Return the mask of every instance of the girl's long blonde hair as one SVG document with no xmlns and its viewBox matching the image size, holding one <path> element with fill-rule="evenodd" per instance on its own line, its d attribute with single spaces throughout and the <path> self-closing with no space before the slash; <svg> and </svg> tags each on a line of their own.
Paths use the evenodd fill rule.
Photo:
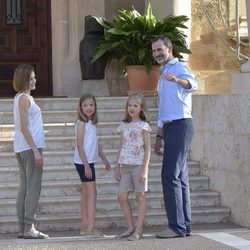
<svg viewBox="0 0 250 250">
<path fill-rule="evenodd" d="M 132 93 L 129 97 L 126 104 L 126 110 L 125 119 L 124 117 L 123 122 L 131 123 L 132 119 L 128 112 L 128 103 L 130 99 L 137 100 L 139 100 L 141 103 L 141 109 L 142 109 L 139 115 L 139 116 L 141 120 L 149 123 L 149 118 L 148 111 L 147 111 L 145 98 L 143 94 L 139 92 L 134 92 L 136 93 Z"/>
<path fill-rule="evenodd" d="M 77 112 L 78 120 L 85 122 L 88 122 L 89 120 L 87 116 L 83 113 L 82 106 L 82 102 L 83 102 L 87 99 L 93 99 L 93 100 L 95 104 L 95 112 L 92 114 L 91 119 L 93 124 L 97 124 L 98 120 L 97 111 L 97 105 L 96 100 L 94 96 L 88 93 L 86 93 L 82 95 L 79 100 L 78 105 Z"/>
</svg>

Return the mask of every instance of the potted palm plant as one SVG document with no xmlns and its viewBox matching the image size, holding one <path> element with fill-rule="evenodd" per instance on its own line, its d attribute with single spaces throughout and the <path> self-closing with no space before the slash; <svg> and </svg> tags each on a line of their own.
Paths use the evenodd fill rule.
<svg viewBox="0 0 250 250">
<path fill-rule="evenodd" d="M 94 62 L 105 54 L 107 58 L 107 64 L 108 66 L 113 59 L 117 59 L 128 76 L 130 90 L 135 91 L 143 91 L 140 87 L 146 87 L 144 92 L 155 93 L 159 75 L 159 67 L 155 65 L 156 63 L 152 55 L 151 46 L 152 40 L 159 35 L 164 35 L 169 37 L 173 44 L 173 55 L 181 60 L 183 58 L 181 53 L 191 53 L 186 44 L 185 35 L 181 29 L 187 28 L 184 23 L 189 19 L 185 16 L 168 16 L 162 19 L 157 19 L 152 12 L 152 8 L 149 2 L 146 12 L 142 15 L 134 9 L 130 10 L 122 9 L 117 11 L 118 15 L 113 21 L 109 21 L 102 17 L 95 17 L 98 22 L 106 31 L 98 44 L 95 55 L 92 61 Z M 140 71 L 139 75 L 136 81 L 139 85 L 139 89 L 131 85 L 131 81 L 130 71 L 135 71 L 134 68 Z M 142 76 L 142 72 L 146 72 L 144 78 Z M 152 78 L 155 78 L 156 83 L 153 83 Z M 146 80 L 150 80 L 147 85 Z"/>
</svg>

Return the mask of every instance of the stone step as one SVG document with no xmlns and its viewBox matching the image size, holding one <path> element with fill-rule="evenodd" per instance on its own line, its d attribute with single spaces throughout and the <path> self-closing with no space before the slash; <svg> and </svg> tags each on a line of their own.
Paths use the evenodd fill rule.
<svg viewBox="0 0 250 250">
<path fill-rule="evenodd" d="M 73 162 L 76 113 L 79 98 L 35 98 L 42 110 L 46 140 L 46 148 L 44 152 L 45 163 L 43 177 L 43 184 L 38 212 L 38 228 L 45 231 L 56 230 L 79 229 L 80 219 L 80 208 L 81 184 Z M 14 153 L 9 151 L 13 151 L 13 137 L 14 133 L 13 118 L 13 99 L 1 99 L 0 104 L 0 227 L 0 232 L 14 232 L 18 231 L 15 205 L 19 182 L 17 163 Z M 209 190 L 209 177 L 200 175 L 200 167 L 198 162 L 189 161 L 190 186 L 193 223 L 205 223 L 228 222 L 230 218 L 230 209 L 220 207 L 220 194 Z M 124 117 L 127 97 L 98 97 L 97 101 L 99 121 L 97 128 L 99 140 L 110 163 L 114 167 L 117 156 L 118 135 L 117 128 Z M 117 198 L 117 191 L 118 185 L 114 178 L 114 168 L 110 171 L 106 171 L 103 164 L 99 162 L 96 166 L 97 180 L 97 224 L 102 227 L 115 226 L 126 226 Z M 162 225 L 167 223 L 162 195 L 161 174 L 161 167 L 162 157 L 156 156 L 152 151 L 149 176 L 148 209 L 145 225 Z M 157 97 L 147 97 L 146 100 L 151 120 L 152 136 L 154 138 L 157 128 Z M 135 195 L 131 195 L 132 210 L 136 211 Z"/>
<path fill-rule="evenodd" d="M 61 123 L 65 122 L 70 123 L 75 122 L 77 118 L 77 115 L 76 110 L 65 110 L 67 111 L 61 110 L 53 110 L 51 111 L 44 111 L 42 112 L 43 120 L 44 123 Z M 99 121 L 103 121 L 101 122 L 108 121 L 121 121 L 124 119 L 125 113 L 125 109 L 99 109 L 98 111 L 98 115 Z M 13 113 L 11 112 L 0 112 L 0 124 L 13 124 Z M 157 120 L 157 108 L 149 108 L 148 110 L 149 112 L 150 120 Z"/>
<path fill-rule="evenodd" d="M 76 110 L 78 104 L 79 98 L 35 98 L 36 103 L 40 106 L 43 111 L 48 110 Z M 129 97 L 126 96 L 122 97 L 98 97 L 96 98 L 98 110 L 100 108 L 105 108 L 109 109 L 116 108 L 121 108 L 125 109 L 126 103 L 128 98 Z M 12 112 L 13 110 L 13 99 L 1 99 L 0 102 L 0 112 Z M 146 106 L 149 107 L 157 107 L 157 97 L 146 97 Z"/>
<path fill-rule="evenodd" d="M 72 150 L 46 151 L 46 149 L 43 153 L 44 157 L 45 165 L 52 165 L 57 164 L 55 165 L 64 164 L 71 164 L 73 163 L 74 151 Z M 0 152 L 1 166 L 4 167 L 9 166 L 13 166 L 17 165 L 17 164 L 14 152 Z M 111 164 L 116 162 L 117 158 L 117 149 L 102 149 L 110 163 Z M 154 154 L 153 150 L 152 148 L 151 157 L 151 161 L 155 162 L 156 161 L 160 161 L 162 160 L 162 156 L 158 156 Z M 98 162 L 101 162 L 100 158 Z"/>
<path fill-rule="evenodd" d="M 45 150 L 43 153 L 45 165 L 58 165 L 62 164 L 63 165 L 67 164 L 72 165 L 73 162 L 74 152 L 73 150 L 69 150 L 47 151 Z M 14 152 L 0 152 L 1 166 L 2 167 L 15 166 L 18 164 L 17 163 Z M 107 158 L 110 163 L 110 164 L 114 164 L 117 160 L 117 149 L 103 149 L 103 151 Z M 155 154 L 154 155 L 153 148 L 151 150 L 151 156 L 150 161 L 153 162 L 162 161 L 162 156 L 159 156 Z M 99 158 L 98 162 L 100 163 L 101 161 Z"/>
<path fill-rule="evenodd" d="M 64 213 L 71 213 L 73 212 L 80 213 L 80 209 L 81 195 L 77 196 L 73 196 L 59 197 L 43 197 L 39 200 L 38 213 L 39 214 Z M 210 191 L 195 191 L 191 193 L 191 207 L 210 206 L 219 206 L 220 198 L 219 193 Z M 109 195 L 98 196 L 97 201 L 97 213 L 104 213 L 112 208 L 114 210 L 119 210 L 120 206 L 117 198 L 117 194 Z M 164 209 L 163 194 L 158 192 L 152 192 L 147 194 L 148 206 L 147 204 L 148 210 L 155 209 Z M 16 215 L 16 199 L 0 199 L 0 215 Z M 133 210 L 137 208 L 136 200 L 134 194 L 131 194 L 130 197 L 131 206 Z"/>
<path fill-rule="evenodd" d="M 191 197 L 192 207 L 203 206 L 218 206 L 220 199 L 219 193 L 215 192 L 207 191 L 196 191 L 191 193 Z M 98 196 L 97 203 L 97 212 L 101 213 L 107 211 L 111 208 L 114 210 L 119 210 L 120 206 L 116 194 L 112 195 L 106 195 Z M 147 194 L 148 200 L 148 209 L 152 209 L 159 208 L 164 209 L 164 204 L 163 197 L 162 193 L 156 192 L 151 192 Z M 60 205 L 60 197 L 56 199 L 52 198 L 53 199 L 48 199 L 41 203 L 38 210 L 42 213 L 52 213 L 56 211 L 56 204 Z M 68 199 L 69 206 L 67 209 L 65 203 L 63 203 L 63 208 L 69 210 L 63 211 L 57 211 L 60 212 L 72 212 L 72 210 L 76 212 L 80 212 L 80 196 L 73 198 L 73 203 L 70 196 Z M 131 207 L 136 209 L 137 205 L 136 204 L 135 195 L 131 195 Z M 71 206 L 72 202 L 73 204 L 73 209 Z M 62 206 L 62 201 L 61 204 Z"/>
<path fill-rule="evenodd" d="M 75 124 L 73 123 L 44 123 L 44 128 L 46 139 L 51 136 L 74 136 L 75 134 Z M 97 134 L 100 135 L 113 135 L 118 134 L 117 129 L 120 123 L 120 121 L 118 122 L 114 122 L 109 121 L 105 122 L 99 122 L 97 126 Z M 8 140 L 14 137 L 14 125 L 12 124 L 6 124 L 4 125 L 0 125 L 0 138 L 4 139 L 7 138 Z M 155 120 L 150 123 L 152 129 L 152 133 L 156 133 L 157 129 L 157 125 Z"/>
<path fill-rule="evenodd" d="M 47 181 L 43 180 L 42 186 L 41 197 L 56 197 L 75 196 L 79 195 L 81 189 L 79 177 L 75 179 L 56 181 Z M 118 185 L 117 181 L 113 178 L 98 178 L 96 181 L 97 188 L 97 192 L 99 195 L 108 194 L 113 194 L 117 193 Z M 13 198 L 17 197 L 18 182 L 8 182 L 4 183 L 0 183 L 0 199 Z M 190 180 L 190 191 L 196 191 L 200 190 L 205 191 L 209 190 L 209 178 L 205 176 L 190 176 L 189 180 Z M 162 187 L 160 177 L 150 177 L 149 179 L 148 188 L 149 192 L 162 192 Z"/>
<path fill-rule="evenodd" d="M 73 136 L 61 136 L 53 137 L 51 136 L 46 138 L 46 150 L 50 151 L 53 150 L 61 150 L 63 147 L 63 150 L 74 150 L 75 146 L 75 137 Z M 120 136 L 118 135 L 100 135 L 99 137 L 98 135 L 99 142 L 100 144 L 105 146 L 105 148 L 110 149 L 116 149 L 118 146 L 120 142 Z M 13 139 L 11 138 L 0 138 L 0 148 L 2 152 L 13 152 L 14 150 Z"/>
<path fill-rule="evenodd" d="M 65 230 L 79 230 L 80 222 L 80 213 L 71 213 L 41 214 L 37 216 L 37 228 L 44 231 Z M 192 210 L 192 223 L 194 224 L 209 223 L 228 222 L 230 218 L 230 209 L 223 207 L 194 207 Z M 106 228 L 112 226 L 127 226 L 123 215 L 120 209 L 118 210 L 110 210 L 105 213 L 97 213 L 96 218 L 96 222 L 99 227 Z M 153 209 L 149 211 L 148 210 L 145 221 L 145 226 L 156 225 L 166 225 L 167 223 L 166 215 L 164 209 Z M 0 216 L 0 232 L 17 232 L 17 220 L 16 216 Z M 133 213 L 135 218 L 137 215 L 136 211 Z"/>
<path fill-rule="evenodd" d="M 79 179 L 78 174 L 73 163 L 70 165 L 45 165 L 43 173 L 43 181 L 50 180 L 64 180 Z M 8 182 L 19 181 L 19 174 L 17 166 L 13 166 L 5 167 L 0 167 L 0 183 Z M 95 166 L 97 178 L 114 178 L 114 166 L 111 171 L 106 171 L 104 164 L 96 164 Z M 149 169 L 149 177 L 161 177 L 161 162 L 151 162 Z M 188 161 L 189 171 L 189 175 L 199 175 L 200 171 L 199 163 L 192 161 Z"/>
<path fill-rule="evenodd" d="M 63 150 L 74 150 L 75 146 L 75 136 L 58 136 L 54 137 L 50 136 L 45 139 L 46 143 L 46 149 L 47 151 L 56 150 L 61 150 L 63 146 Z M 119 147 L 120 143 L 120 135 L 116 134 L 118 135 L 99 135 L 98 138 L 99 142 L 103 149 L 116 149 Z M 0 146 L 1 152 L 13 152 L 14 150 L 13 138 L 0 138 Z M 154 141 L 156 134 L 152 134 L 151 137 L 151 147 L 153 147 L 155 140 Z"/>
</svg>

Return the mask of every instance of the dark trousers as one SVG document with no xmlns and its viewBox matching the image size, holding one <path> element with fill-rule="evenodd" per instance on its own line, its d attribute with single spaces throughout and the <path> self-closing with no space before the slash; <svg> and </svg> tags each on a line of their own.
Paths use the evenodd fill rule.
<svg viewBox="0 0 250 250">
<path fill-rule="evenodd" d="M 161 173 L 165 207 L 168 219 L 169 227 L 171 229 L 180 235 L 185 236 L 187 232 L 191 232 L 191 208 L 190 201 L 189 178 L 187 162 L 187 153 L 194 134 L 194 129 L 192 119 L 180 119 L 164 125 L 163 131 L 164 143 L 164 150 L 162 170 L 162 175 Z"/>
</svg>

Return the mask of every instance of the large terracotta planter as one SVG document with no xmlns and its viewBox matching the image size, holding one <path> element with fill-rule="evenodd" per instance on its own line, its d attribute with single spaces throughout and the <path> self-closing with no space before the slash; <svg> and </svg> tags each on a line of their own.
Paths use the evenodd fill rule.
<svg viewBox="0 0 250 250">
<path fill-rule="evenodd" d="M 140 92 L 147 96 L 157 95 L 157 90 L 158 82 L 160 74 L 160 67 L 157 65 L 153 65 L 151 69 L 151 71 L 149 75 L 147 74 L 145 66 L 141 65 L 132 65 L 126 67 L 127 74 L 130 91 L 129 89 L 128 94 L 135 92 Z"/>
</svg>

